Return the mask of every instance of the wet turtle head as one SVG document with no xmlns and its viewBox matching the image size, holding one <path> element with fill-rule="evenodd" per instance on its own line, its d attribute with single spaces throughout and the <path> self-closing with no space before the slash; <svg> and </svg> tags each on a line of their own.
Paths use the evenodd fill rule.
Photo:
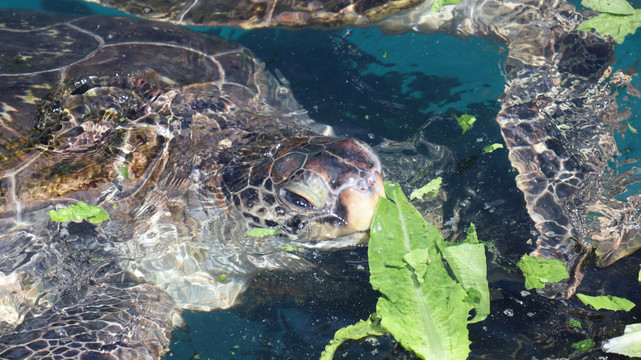
<svg viewBox="0 0 641 360">
<path fill-rule="evenodd" d="M 368 230 L 372 220 L 374 210 L 380 196 L 384 196 L 381 165 L 379 159 L 370 147 L 357 140 L 315 136 L 283 139 L 274 149 L 244 174 L 230 169 L 222 179 L 225 188 L 229 189 L 238 184 L 238 176 L 242 177 L 247 186 L 234 193 L 228 193 L 227 197 L 235 208 L 249 220 L 250 226 L 278 229 L 280 234 L 293 236 L 303 242 L 317 242 Z"/>
</svg>

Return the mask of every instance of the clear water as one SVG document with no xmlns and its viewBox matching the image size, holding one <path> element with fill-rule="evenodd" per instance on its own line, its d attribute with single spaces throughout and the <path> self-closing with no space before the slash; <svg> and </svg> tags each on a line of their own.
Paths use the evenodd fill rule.
<svg viewBox="0 0 641 360">
<path fill-rule="evenodd" d="M 383 36 L 378 30 L 302 31 L 267 30 L 247 31 L 226 28 L 200 29 L 240 42 L 265 61 L 269 70 L 279 71 L 288 79 L 297 98 L 314 119 L 333 125 L 341 135 L 353 136 L 374 143 L 384 137 L 396 140 L 408 139 L 427 123 L 421 134 L 428 140 L 448 147 L 454 152 L 456 168 L 445 181 L 448 200 L 444 207 L 445 219 L 460 215 L 460 226 L 475 221 L 480 238 L 490 244 L 490 276 L 492 296 L 492 313 L 486 321 L 470 326 L 471 359 L 597 358 L 602 355 L 597 349 L 579 355 L 569 345 L 589 337 L 602 339 L 618 334 L 625 323 L 641 322 L 641 287 L 636 279 L 641 257 L 638 253 L 602 270 L 588 264 L 586 278 L 580 288 L 625 297 L 640 305 L 629 313 L 585 310 L 576 300 L 550 300 L 525 292 L 515 264 L 520 255 L 529 251 L 527 243 L 536 237 L 530 233 L 532 225 L 524 209 L 524 202 L 514 183 L 515 172 L 510 167 L 505 150 L 478 157 L 477 150 L 484 145 L 502 141 L 495 116 L 499 108 L 497 101 L 505 86 L 500 66 L 505 54 L 501 45 L 485 40 L 462 40 L 442 35 L 427 36 L 414 34 Z M 311 254 L 319 267 L 303 274 L 264 273 L 243 296 L 246 304 L 232 310 L 205 313 L 185 312 L 187 327 L 175 331 L 168 359 L 316 359 L 337 329 L 356 322 L 374 312 L 377 294 L 369 287 L 365 248 Z M 335 359 L 400 359 L 413 357 L 396 346 L 392 339 L 385 338 L 349 343 L 336 355 Z M 118 14 L 112 10 L 73 1 L 3 0 L 0 6 L 84 13 Z M 636 34 L 617 47 L 616 68 L 632 67 L 641 56 L 641 34 Z M 641 157 L 641 137 L 628 132 L 618 137 L 621 161 Z M 479 119 L 471 131 L 462 136 L 451 114 L 473 113 Z M 635 98 L 620 101 L 632 108 L 631 126 L 641 130 L 641 106 Z M 583 330 L 567 325 L 570 320 L 582 321 Z M 632 82 L 639 88 L 641 81 L 637 75 Z M 640 193 L 640 189 L 631 188 L 629 192 Z M 614 354 L 607 359 L 619 359 Z"/>
</svg>

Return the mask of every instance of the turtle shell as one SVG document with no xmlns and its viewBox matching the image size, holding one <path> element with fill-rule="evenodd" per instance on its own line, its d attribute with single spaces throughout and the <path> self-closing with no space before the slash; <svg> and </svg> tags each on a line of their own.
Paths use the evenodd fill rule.
<svg viewBox="0 0 641 360">
<path fill-rule="evenodd" d="M 185 25 L 208 26 L 226 25 L 247 28 L 257 28 L 278 26 L 295 28 L 313 26 L 323 28 L 337 28 L 370 24 L 421 4 L 424 0 L 399 0 L 377 1 L 365 0 L 343 1 L 317 1 L 303 0 L 274 1 L 230 0 L 200 1 L 116 0 L 87 0 L 109 7 L 115 8 L 141 17 L 172 22 Z"/>
</svg>

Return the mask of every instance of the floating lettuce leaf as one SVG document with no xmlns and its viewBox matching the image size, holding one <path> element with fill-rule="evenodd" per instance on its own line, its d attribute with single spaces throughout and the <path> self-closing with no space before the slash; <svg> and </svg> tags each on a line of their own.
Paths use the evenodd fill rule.
<svg viewBox="0 0 641 360">
<path fill-rule="evenodd" d="M 439 12 L 443 6 L 453 4 L 457 4 L 461 2 L 461 0 L 434 0 L 434 1 L 430 10 L 434 12 Z"/>
<path fill-rule="evenodd" d="M 602 296 L 590 296 L 582 294 L 577 294 L 577 297 L 586 305 L 590 305 L 596 310 L 604 309 L 618 311 L 620 310 L 629 311 L 636 306 L 634 303 L 626 299 L 610 295 Z"/>
<path fill-rule="evenodd" d="M 304 250 L 299 246 L 297 244 L 291 243 L 289 244 L 288 244 L 281 246 L 281 249 L 290 252 L 296 252 Z M 276 235 L 278 234 L 273 234 Z"/>
<path fill-rule="evenodd" d="M 557 282 L 570 277 L 569 276 L 565 263 L 555 259 L 548 259 L 526 255 L 525 254 L 517 264 L 525 276 L 525 285 L 526 289 L 539 288 L 545 287 L 545 284 L 549 282 Z"/>
<path fill-rule="evenodd" d="M 389 331 L 401 345 L 413 351 L 422 359 L 439 359 L 449 360 L 466 359 L 469 351 L 467 323 L 483 320 L 489 312 L 489 290 L 486 278 L 485 249 L 478 241 L 474 225 L 470 225 L 465 242 L 458 245 L 446 243 L 436 228 L 425 220 L 406 198 L 399 185 L 386 183 L 385 188 L 388 199 L 379 200 L 370 231 L 370 240 L 368 252 L 372 286 L 383 294 L 377 304 L 377 313 L 367 321 L 339 330 L 323 354 L 320 360 L 329 360 L 342 341 L 361 338 L 369 334 L 379 335 Z M 477 310 L 474 319 L 468 320 L 471 309 Z M 447 263 L 441 254 L 447 251 Z M 373 319 L 380 319 L 380 324 L 372 323 Z"/>
<path fill-rule="evenodd" d="M 595 346 L 595 344 L 594 340 L 590 339 L 586 339 L 572 344 L 571 347 L 581 352 L 584 352 L 589 350 Z"/>
<path fill-rule="evenodd" d="M 49 211 L 50 219 L 55 222 L 65 222 L 69 221 L 80 222 L 86 219 L 91 223 L 99 223 L 109 219 L 109 214 L 103 209 L 97 206 L 91 205 L 87 205 L 84 201 L 80 201 L 75 205 L 70 205 L 66 208 L 59 209 L 58 211 L 52 210 Z"/>
<path fill-rule="evenodd" d="M 380 320 L 376 318 L 376 315 L 372 315 L 366 320 L 361 320 L 357 323 L 340 329 L 335 333 L 334 338 L 321 354 L 320 360 L 331 360 L 333 357 L 335 352 L 342 343 L 347 340 L 353 339 L 355 340 L 363 338 L 370 335 L 380 336 L 384 335 L 388 332 L 380 326 Z"/>
<path fill-rule="evenodd" d="M 598 33 L 611 36 L 617 43 L 624 43 L 625 36 L 635 33 L 637 28 L 641 27 L 641 9 L 636 9 L 632 15 L 619 15 L 607 13 L 602 13 L 595 17 L 583 22 L 577 26 L 577 30 L 581 30 L 585 31 L 596 30 Z"/>
<path fill-rule="evenodd" d="M 623 335 L 607 340 L 602 346 L 603 351 L 611 353 L 615 353 L 632 357 L 641 357 L 641 323 L 627 325 Z"/>
<path fill-rule="evenodd" d="M 477 306 L 473 299 L 482 300 L 481 294 L 487 289 L 487 281 L 477 289 L 470 285 L 470 291 L 466 291 L 466 283 L 474 284 L 472 279 L 486 270 L 471 269 L 461 266 L 451 272 L 460 272 L 461 283 L 452 277 L 446 267 L 439 250 L 446 248 L 443 238 L 435 227 L 427 222 L 406 198 L 399 184 L 389 184 L 385 185 L 388 198 L 379 200 L 372 225 L 368 253 L 371 276 L 370 281 L 374 289 L 379 290 L 382 294 L 377 304 L 377 313 L 381 318 L 381 324 L 404 347 L 413 351 L 422 359 L 466 359 L 469 352 L 469 343 L 467 325 L 470 311 Z M 482 256 L 473 252 L 480 250 L 484 259 L 484 246 L 466 248 L 469 244 L 448 247 L 446 249 L 464 247 L 453 251 L 448 258 L 448 263 L 468 262 L 472 268 Z M 484 260 L 481 267 L 485 269 L 486 265 Z M 477 310 L 477 317 L 482 311 Z M 460 253 L 467 258 L 462 259 Z"/>
<path fill-rule="evenodd" d="M 261 237 L 278 235 L 279 231 L 277 229 L 269 228 L 252 228 L 252 229 L 246 232 L 246 235 L 254 237 Z"/>
<path fill-rule="evenodd" d="M 568 325 L 581 329 L 582 329 L 582 325 L 580 321 L 576 320 L 570 320 L 568 323 Z"/>
<path fill-rule="evenodd" d="M 479 243 L 474 224 L 470 224 L 467 234 L 466 240 L 462 244 L 450 246 L 442 249 L 443 254 L 449 265 L 456 279 L 463 287 L 467 291 L 469 296 L 467 301 L 471 301 L 476 313 L 473 319 L 468 321 L 471 323 L 479 322 L 485 319 L 490 313 L 490 300 L 489 287 L 487 281 L 487 276 L 486 259 L 484 245 Z"/>
<path fill-rule="evenodd" d="M 482 150 L 483 153 L 490 153 L 498 149 L 503 148 L 504 148 L 503 144 L 497 143 L 493 143 L 495 144 L 492 144 L 485 146 Z"/>
<path fill-rule="evenodd" d="M 459 124 L 463 130 L 463 134 L 472 128 L 473 125 L 476 120 L 476 117 L 472 115 L 466 114 L 459 116 L 454 116 Z"/>
<path fill-rule="evenodd" d="M 425 185 L 418 189 L 415 189 L 410 195 L 410 200 L 418 199 L 422 201 L 424 197 L 431 198 L 437 197 L 442 183 L 442 177 L 437 177 Z"/>
<path fill-rule="evenodd" d="M 129 174 L 127 166 L 117 166 L 118 169 L 126 180 L 130 179 L 129 178 Z"/>
<path fill-rule="evenodd" d="M 606 13 L 622 15 L 629 15 L 634 14 L 635 10 L 626 0 L 582 0 L 581 3 L 583 6 L 599 12 Z"/>
</svg>

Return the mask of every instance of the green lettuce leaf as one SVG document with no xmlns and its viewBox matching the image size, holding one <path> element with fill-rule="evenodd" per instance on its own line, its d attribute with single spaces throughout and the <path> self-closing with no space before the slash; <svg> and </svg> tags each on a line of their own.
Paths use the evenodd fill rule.
<svg viewBox="0 0 641 360">
<path fill-rule="evenodd" d="M 356 324 L 345 327 L 340 329 L 335 333 L 334 338 L 321 354 L 320 360 L 331 360 L 333 357 L 335 352 L 342 343 L 347 340 L 355 340 L 363 338 L 370 335 L 381 336 L 387 334 L 386 330 L 380 326 L 380 321 L 374 314 L 366 320 L 361 320 Z"/>
<path fill-rule="evenodd" d="M 84 201 L 80 201 L 75 205 L 70 205 L 66 208 L 59 209 L 58 211 L 52 210 L 49 211 L 50 219 L 55 222 L 65 222 L 69 221 L 80 222 L 86 219 L 91 223 L 99 223 L 109 219 L 109 214 L 103 209 L 97 206 L 91 205 L 87 205 Z"/>
<path fill-rule="evenodd" d="M 587 31 L 594 30 L 601 34 L 610 36 L 618 43 L 624 43 L 625 36 L 635 33 L 637 28 L 641 27 L 641 9 L 636 9 L 632 15 L 619 15 L 606 13 L 602 13 L 595 17 L 583 22 L 577 26 L 577 30 Z"/>
<path fill-rule="evenodd" d="M 629 15 L 634 14 L 634 8 L 625 0 L 582 0 L 581 5 L 582 5 L 595 11 L 606 13 L 622 15 Z"/>
<path fill-rule="evenodd" d="M 130 179 L 129 178 L 129 174 L 127 166 L 117 166 L 118 169 L 126 180 Z"/>
<path fill-rule="evenodd" d="M 595 344 L 594 340 L 590 339 L 585 339 L 578 342 L 572 344 L 571 347 L 581 352 L 584 352 L 589 350 L 595 346 Z"/>
<path fill-rule="evenodd" d="M 449 246 L 443 249 L 442 252 L 456 279 L 468 293 L 471 298 L 471 302 L 475 310 L 475 317 L 468 322 L 475 323 L 483 320 L 490 314 L 490 301 L 489 286 L 487 280 L 487 272 L 485 250 L 484 245 L 479 243 L 474 225 L 471 223 L 467 233 L 467 237 L 463 244 Z"/>
<path fill-rule="evenodd" d="M 413 207 L 402 192 L 400 185 L 387 183 L 386 188 L 387 199 L 381 199 L 375 212 L 371 230 L 368 254 L 371 274 L 370 281 L 374 289 L 379 290 L 382 294 L 377 304 L 377 313 L 381 318 L 381 325 L 392 334 L 401 345 L 415 352 L 420 358 L 449 360 L 458 359 L 466 359 L 469 352 L 469 343 L 467 325 L 470 311 L 474 308 L 464 287 L 451 277 L 442 259 L 439 248 L 445 247 L 443 238 L 435 227 L 424 220 L 420 213 Z M 461 256 L 453 253 L 452 259 Z M 469 255 L 464 249 L 460 251 Z"/>
<path fill-rule="evenodd" d="M 252 229 L 246 232 L 246 235 L 253 237 L 258 237 L 273 236 L 278 235 L 279 232 L 278 229 L 268 228 L 252 228 Z"/>
<path fill-rule="evenodd" d="M 568 323 L 568 325 L 581 329 L 582 329 L 582 325 L 580 321 L 576 320 L 570 320 Z"/>
<path fill-rule="evenodd" d="M 410 200 L 418 199 L 423 201 L 423 197 L 427 196 L 429 198 L 433 198 L 438 196 L 439 191 L 442 184 L 442 177 L 437 177 L 425 185 L 418 189 L 415 189 L 410 195 Z"/>
<path fill-rule="evenodd" d="M 582 294 L 577 294 L 577 296 L 585 305 L 589 305 L 597 310 L 602 309 L 618 311 L 620 310 L 629 311 L 636 306 L 634 303 L 626 299 L 610 295 L 602 296 L 590 296 Z"/>
<path fill-rule="evenodd" d="M 495 144 L 492 144 L 485 146 L 482 150 L 483 153 L 490 153 L 498 149 L 503 148 L 504 148 L 503 144 L 497 143 L 493 143 Z"/>
<path fill-rule="evenodd" d="M 447 5 L 453 4 L 457 4 L 461 2 L 461 0 L 434 0 L 434 1 L 430 10 L 434 12 L 439 12 L 442 7 L 442 6 Z"/>
<path fill-rule="evenodd" d="M 524 255 L 517 264 L 525 276 L 525 285 L 526 289 L 539 288 L 545 287 L 545 284 L 549 282 L 556 282 L 570 277 L 569 276 L 565 263 L 555 259 L 548 259 L 526 255 Z"/>
<path fill-rule="evenodd" d="M 615 353 L 632 357 L 641 357 L 641 323 L 627 325 L 623 335 L 607 340 L 602 346 L 603 351 L 611 353 Z"/>
<path fill-rule="evenodd" d="M 283 250 L 290 252 L 298 252 L 303 250 L 304 249 L 294 243 L 289 243 L 291 244 L 287 244 L 280 247 Z M 272 235 L 278 235 L 276 234 L 278 233 L 274 234 Z"/>
<path fill-rule="evenodd" d="M 472 128 L 473 125 L 476 120 L 476 117 L 472 115 L 466 114 L 459 116 L 454 116 L 461 127 L 463 131 L 463 134 Z"/>
</svg>

